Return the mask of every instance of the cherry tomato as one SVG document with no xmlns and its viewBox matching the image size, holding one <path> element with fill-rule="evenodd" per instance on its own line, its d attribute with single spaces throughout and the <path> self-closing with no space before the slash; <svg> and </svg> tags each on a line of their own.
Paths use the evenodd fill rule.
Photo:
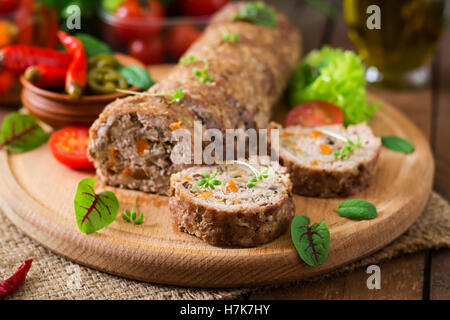
<svg viewBox="0 0 450 320">
<path fill-rule="evenodd" d="M 149 3 L 149 10 L 147 11 L 141 8 L 138 1 L 134 0 L 128 0 L 119 6 L 115 13 L 117 19 L 114 23 L 114 29 L 115 33 L 119 38 L 127 40 L 133 40 L 138 38 L 142 39 L 157 34 L 162 26 L 164 12 L 162 7 L 158 7 L 159 4 L 155 3 Z"/>
<path fill-rule="evenodd" d="M 49 140 L 49 147 L 54 157 L 60 162 L 68 167 L 76 169 L 93 168 L 93 163 L 88 160 L 87 155 L 87 151 L 89 140 L 89 127 L 81 126 L 71 126 L 59 130 L 53 133 Z"/>
<path fill-rule="evenodd" d="M 322 101 L 310 101 L 312 102 L 307 102 L 296 107 L 288 113 L 285 123 L 286 127 L 290 126 L 299 125 L 309 127 L 321 125 L 342 124 L 343 122 L 343 114 L 340 108 L 333 104 L 328 102 Z"/>
<path fill-rule="evenodd" d="M 181 3 L 184 14 L 191 16 L 203 16 L 210 15 L 217 11 L 229 1 L 227 0 L 182 0 L 182 3 Z"/>
<path fill-rule="evenodd" d="M 165 15 L 164 7 L 163 7 L 159 1 L 155 0 L 151 0 L 148 4 L 148 15 L 155 17 L 163 18 Z"/>
<path fill-rule="evenodd" d="M 190 46 L 202 33 L 196 29 L 192 25 L 186 24 L 179 24 L 181 25 L 174 26 L 170 29 L 166 39 L 167 43 L 166 46 L 168 51 L 173 58 L 177 59 L 183 55 L 183 54 Z"/>
<path fill-rule="evenodd" d="M 128 50 L 129 54 L 134 57 L 138 59 L 145 64 L 156 64 L 164 62 L 164 44 L 160 36 L 156 34 L 156 36 L 151 37 L 144 40 L 138 39 L 134 40 L 129 43 Z"/>
<path fill-rule="evenodd" d="M 118 7 L 115 13 L 115 16 L 120 19 L 135 18 L 142 17 L 143 13 L 139 5 L 138 1 L 134 0 L 127 0 Z"/>
<path fill-rule="evenodd" d="M 0 0 L 0 15 L 5 15 L 10 13 L 17 9 L 17 8 L 19 4 L 20 0 Z"/>
</svg>

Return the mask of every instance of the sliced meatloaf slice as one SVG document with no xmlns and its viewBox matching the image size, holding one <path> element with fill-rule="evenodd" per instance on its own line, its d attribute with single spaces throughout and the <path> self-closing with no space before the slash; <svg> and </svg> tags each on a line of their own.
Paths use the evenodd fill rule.
<svg viewBox="0 0 450 320">
<path fill-rule="evenodd" d="M 364 189 L 372 182 L 376 168 L 381 146 L 381 140 L 374 136 L 370 128 L 365 123 L 354 125 L 345 128 L 341 125 L 318 126 L 309 128 L 296 126 L 280 129 L 280 162 L 288 168 L 293 184 L 293 192 L 300 195 L 320 197 L 340 197 L 352 195 Z"/>
<path fill-rule="evenodd" d="M 252 247 L 272 241 L 285 231 L 295 214 L 295 209 L 291 195 L 292 185 L 287 170 L 276 162 L 270 162 L 269 158 L 264 157 L 256 160 L 253 169 L 248 166 L 249 162 L 231 163 L 212 166 L 192 167 L 172 175 L 170 182 L 170 199 L 169 206 L 174 218 L 174 226 L 180 231 L 186 232 L 214 245 Z M 249 186 L 249 178 L 259 180 L 255 183 L 250 181 L 255 186 Z M 212 187 L 205 183 L 208 177 Z"/>
</svg>

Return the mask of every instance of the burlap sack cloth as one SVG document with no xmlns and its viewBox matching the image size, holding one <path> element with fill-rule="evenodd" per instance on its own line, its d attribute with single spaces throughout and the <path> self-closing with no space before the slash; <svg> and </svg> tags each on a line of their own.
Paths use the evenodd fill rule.
<svg viewBox="0 0 450 320">
<path fill-rule="evenodd" d="M 8 221 L 4 214 L 0 212 L 0 280 L 9 277 L 23 261 L 31 257 L 35 260 L 25 283 L 19 290 L 6 298 L 13 299 L 234 299 L 239 299 L 246 293 L 257 290 L 271 289 L 269 287 L 263 288 L 219 289 L 200 289 L 158 285 L 129 280 L 90 269 L 73 263 L 52 253 L 24 235 Z M 361 260 L 342 267 L 334 272 L 308 281 L 314 281 L 328 276 L 351 271 L 357 268 L 380 262 L 403 254 L 412 253 L 420 250 L 444 247 L 450 247 L 450 206 L 439 194 L 433 193 L 422 215 L 408 231 L 385 248 L 372 255 Z M 301 281 L 288 285 L 302 285 Z"/>
</svg>

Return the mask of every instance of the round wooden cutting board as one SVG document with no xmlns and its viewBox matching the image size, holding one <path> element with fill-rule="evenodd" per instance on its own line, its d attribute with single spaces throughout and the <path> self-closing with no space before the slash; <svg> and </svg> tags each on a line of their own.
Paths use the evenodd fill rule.
<svg viewBox="0 0 450 320">
<path fill-rule="evenodd" d="M 374 183 L 369 188 L 353 197 L 365 199 L 375 204 L 379 215 L 373 220 L 359 222 L 342 218 L 332 211 L 342 199 L 320 199 L 295 196 L 296 213 L 309 216 L 313 224 L 324 219 L 331 233 L 330 253 L 326 262 L 320 267 L 310 267 L 301 261 L 291 241 L 289 231 L 273 242 L 256 248 L 245 249 L 225 248 L 211 246 L 192 236 L 175 231 L 172 227 L 167 197 L 131 191 L 114 189 L 122 206 L 117 217 L 111 225 L 91 235 L 81 234 L 76 225 L 73 201 L 78 181 L 85 177 L 94 176 L 94 172 L 82 172 L 69 169 L 57 162 L 52 156 L 47 145 L 25 154 L 10 154 L 5 151 L 0 151 L 0 205 L 2 210 L 16 226 L 29 236 L 56 253 L 76 262 L 99 270 L 129 278 L 164 284 L 201 287 L 234 287 L 273 284 L 302 279 L 324 273 L 367 255 L 381 248 L 403 233 L 422 212 L 431 190 L 434 170 L 434 164 L 429 145 L 419 130 L 404 115 L 388 104 L 383 102 L 370 124 L 376 135 L 394 135 L 406 138 L 414 144 L 416 151 L 412 154 L 406 155 L 382 148 Z M 137 195 L 138 210 L 144 212 L 145 217 L 143 225 L 135 226 L 121 220 L 120 211 L 131 207 L 134 196 Z"/>
</svg>

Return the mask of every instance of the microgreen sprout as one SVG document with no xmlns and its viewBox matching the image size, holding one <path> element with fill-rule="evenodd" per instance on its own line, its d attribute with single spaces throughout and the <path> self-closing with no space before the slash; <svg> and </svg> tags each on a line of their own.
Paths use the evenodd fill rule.
<svg viewBox="0 0 450 320">
<path fill-rule="evenodd" d="M 204 68 L 200 69 L 196 67 L 193 68 L 192 71 L 195 76 L 199 78 L 199 81 L 203 83 L 207 83 L 212 81 L 212 78 L 209 76 L 207 74 L 209 70 L 209 65 L 207 60 L 206 59 L 200 60 L 193 56 L 188 56 L 186 57 L 182 57 L 179 62 L 184 65 L 189 65 L 193 63 L 198 62 L 200 61 L 204 63 Z"/>
<path fill-rule="evenodd" d="M 136 202 L 137 196 L 136 198 L 135 196 L 134 201 L 131 211 L 127 209 L 121 214 L 123 220 L 127 221 L 128 222 L 133 223 L 136 225 L 138 225 L 142 223 L 144 218 L 144 216 L 142 212 L 138 213 L 137 212 L 135 208 L 136 206 Z"/>
<path fill-rule="evenodd" d="M 207 83 L 211 81 L 212 79 L 211 77 L 207 75 L 207 74 L 209 70 L 209 65 L 207 60 L 203 60 L 203 61 L 205 65 L 203 69 L 201 70 L 195 67 L 192 70 L 193 74 L 197 77 L 199 78 L 200 82 L 205 83 Z"/>
<path fill-rule="evenodd" d="M 211 175 L 206 171 L 205 170 L 204 175 L 205 178 L 198 181 L 197 184 L 199 186 L 205 186 L 205 188 L 209 188 L 213 190 L 216 188 L 213 186 L 217 186 L 222 184 L 223 183 L 219 180 L 213 179 L 217 176 L 217 172 L 212 173 Z"/>
<path fill-rule="evenodd" d="M 352 153 L 354 153 L 355 149 L 355 147 L 361 147 L 362 145 L 362 140 L 360 136 L 357 137 L 357 141 L 356 143 L 349 139 L 338 134 L 324 129 L 322 129 L 318 130 L 325 134 L 333 137 L 344 142 L 345 142 L 344 146 L 340 149 L 334 151 L 333 155 L 335 159 L 341 159 L 341 160 L 346 158 Z"/>
<path fill-rule="evenodd" d="M 269 167 L 264 170 L 260 172 L 253 166 L 250 164 L 244 161 L 236 160 L 231 160 L 226 162 L 226 163 L 233 164 L 239 164 L 247 166 L 253 173 L 255 176 L 255 178 L 250 178 L 247 182 L 248 187 L 253 187 L 260 181 L 269 177 Z"/>
<path fill-rule="evenodd" d="M 181 57 L 179 62 L 184 65 L 188 65 L 197 61 L 199 61 L 195 58 L 197 57 L 195 57 L 191 55 L 192 56 Z"/>
<path fill-rule="evenodd" d="M 167 93 L 155 93 L 141 92 L 126 90 L 120 89 L 116 89 L 116 91 L 129 94 L 145 96 L 154 97 L 170 97 L 173 99 L 169 101 L 166 103 L 171 104 L 175 102 L 179 103 L 184 96 L 183 92 L 181 87 L 177 89 L 174 89 L 174 93 L 173 94 Z"/>
<path fill-rule="evenodd" d="M 235 33 L 229 33 L 228 30 L 224 29 L 222 30 L 223 36 L 223 41 L 227 43 L 238 43 L 241 41 L 241 37 L 239 34 Z"/>
</svg>

